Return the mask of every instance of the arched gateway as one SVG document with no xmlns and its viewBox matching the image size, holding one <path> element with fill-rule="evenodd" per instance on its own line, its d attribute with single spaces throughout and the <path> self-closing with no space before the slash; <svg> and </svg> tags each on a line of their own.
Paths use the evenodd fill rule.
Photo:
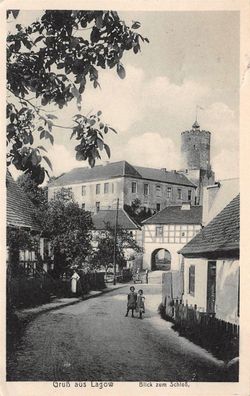
<svg viewBox="0 0 250 396">
<path fill-rule="evenodd" d="M 157 270 L 162 270 L 169 271 L 171 268 L 171 255 L 169 251 L 166 249 L 160 248 L 153 251 L 151 257 L 151 269 L 152 271 Z"/>
</svg>

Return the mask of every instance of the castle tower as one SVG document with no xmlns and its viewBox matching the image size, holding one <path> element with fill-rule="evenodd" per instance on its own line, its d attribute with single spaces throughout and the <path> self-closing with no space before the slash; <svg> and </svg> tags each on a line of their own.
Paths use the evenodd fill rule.
<svg viewBox="0 0 250 396">
<path fill-rule="evenodd" d="M 200 126 L 196 120 L 193 125 L 191 130 L 185 131 L 181 133 L 181 154 L 183 161 L 183 168 L 188 169 L 196 169 L 209 170 L 211 169 L 210 160 L 210 149 L 211 133 L 208 131 L 200 130 Z"/>
<path fill-rule="evenodd" d="M 214 173 L 211 168 L 210 159 L 210 155 L 211 135 L 210 131 L 200 130 L 200 126 L 196 120 L 192 126 L 192 129 L 185 131 L 181 133 L 181 152 L 183 172 L 193 183 L 197 185 L 196 200 L 196 204 L 202 205 L 202 193 L 203 187 L 207 186 L 214 183 Z"/>
</svg>

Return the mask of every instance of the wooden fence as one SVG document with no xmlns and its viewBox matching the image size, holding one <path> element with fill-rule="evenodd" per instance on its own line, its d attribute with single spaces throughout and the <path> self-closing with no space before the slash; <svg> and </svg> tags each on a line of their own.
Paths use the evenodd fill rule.
<svg viewBox="0 0 250 396">
<path fill-rule="evenodd" d="M 212 352 L 218 357 L 228 361 L 239 355 L 239 326 L 219 319 L 214 316 L 216 315 L 198 311 L 197 306 L 189 306 L 182 303 L 182 301 L 176 300 L 172 300 L 165 308 L 166 318 L 174 323 L 173 328 L 179 332 L 179 334 L 184 336 Z"/>
</svg>

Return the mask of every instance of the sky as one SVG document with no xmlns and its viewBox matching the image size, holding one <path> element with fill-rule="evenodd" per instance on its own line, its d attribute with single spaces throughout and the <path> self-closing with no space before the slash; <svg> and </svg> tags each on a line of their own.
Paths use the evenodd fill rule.
<svg viewBox="0 0 250 396">
<path fill-rule="evenodd" d="M 94 89 L 89 85 L 84 93 L 82 113 L 101 110 L 103 114 L 103 119 L 118 131 L 118 135 L 111 133 L 106 136 L 111 149 L 111 161 L 127 160 L 130 164 L 159 168 L 180 169 L 181 165 L 180 145 L 181 141 L 181 132 L 191 128 L 196 116 L 196 105 L 203 107 L 198 112 L 198 121 L 202 129 L 211 131 L 211 163 L 217 179 L 238 177 L 239 169 L 239 43 L 239 13 L 231 11 L 204 11 L 188 12 L 184 11 L 152 12 L 132 11 L 134 12 L 120 12 L 120 18 L 129 23 L 133 20 L 141 22 L 140 33 L 148 38 L 150 42 L 142 44 L 141 53 L 135 54 L 127 52 L 122 61 L 126 71 L 126 78 L 121 80 L 114 69 L 101 71 L 99 81 L 102 89 Z M 75 161 L 74 141 L 69 141 L 70 131 L 54 128 L 55 141 L 54 146 L 48 146 L 48 155 L 53 164 L 53 174 L 57 176 L 75 167 L 88 166 L 86 162 Z M 73 103 L 66 109 L 56 112 L 61 125 L 72 125 L 71 117 L 79 111 Z M 28 24 L 40 15 L 30 11 L 22 11 L 19 18 L 22 23 Z M 103 162 L 109 160 L 103 152 Z"/>
</svg>

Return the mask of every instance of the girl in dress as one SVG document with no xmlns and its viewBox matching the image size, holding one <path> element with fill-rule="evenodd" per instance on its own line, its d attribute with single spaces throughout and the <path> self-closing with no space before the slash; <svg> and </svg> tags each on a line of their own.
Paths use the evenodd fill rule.
<svg viewBox="0 0 250 396">
<path fill-rule="evenodd" d="M 145 298 L 143 294 L 143 290 L 141 288 L 138 292 L 137 300 L 137 304 L 136 311 L 137 311 L 139 315 L 138 318 L 142 319 L 142 313 L 145 313 Z"/>
<path fill-rule="evenodd" d="M 127 311 L 125 316 L 127 317 L 130 309 L 132 311 L 132 315 L 130 316 L 134 317 L 134 311 L 136 308 L 137 298 L 137 294 L 135 293 L 135 289 L 132 285 L 130 288 L 130 293 L 128 294 L 127 305 Z"/>
</svg>

